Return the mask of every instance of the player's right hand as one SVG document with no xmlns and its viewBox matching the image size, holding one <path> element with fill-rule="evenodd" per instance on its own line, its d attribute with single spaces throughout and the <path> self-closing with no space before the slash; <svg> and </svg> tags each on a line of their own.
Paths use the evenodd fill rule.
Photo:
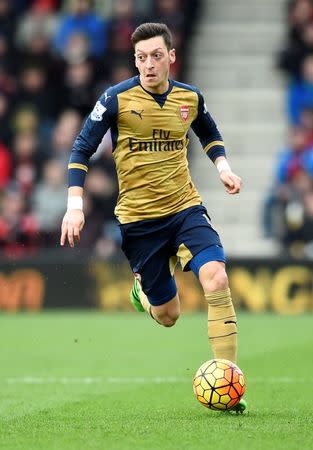
<svg viewBox="0 0 313 450">
<path fill-rule="evenodd" d="M 61 231 L 61 235 L 60 244 L 62 247 L 66 243 L 66 239 L 68 240 L 70 247 L 74 247 L 76 242 L 80 240 L 80 233 L 83 228 L 85 221 L 84 214 L 82 210 L 78 209 L 74 209 L 72 210 L 68 210 L 65 214 L 62 222 Z"/>
<path fill-rule="evenodd" d="M 223 170 L 220 174 L 220 178 L 225 187 L 228 194 L 238 194 L 240 191 L 242 185 L 242 181 L 241 178 L 229 170 Z"/>
</svg>

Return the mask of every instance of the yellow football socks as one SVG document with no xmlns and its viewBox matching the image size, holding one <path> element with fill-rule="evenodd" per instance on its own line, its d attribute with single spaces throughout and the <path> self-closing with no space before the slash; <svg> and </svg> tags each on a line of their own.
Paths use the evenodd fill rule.
<svg viewBox="0 0 313 450">
<path fill-rule="evenodd" d="M 208 334 L 212 349 L 214 358 L 218 358 L 227 359 L 235 363 L 237 358 L 237 321 L 235 311 L 232 302 L 230 290 L 229 288 L 226 289 L 205 294 L 205 297 L 208 302 Z"/>
</svg>

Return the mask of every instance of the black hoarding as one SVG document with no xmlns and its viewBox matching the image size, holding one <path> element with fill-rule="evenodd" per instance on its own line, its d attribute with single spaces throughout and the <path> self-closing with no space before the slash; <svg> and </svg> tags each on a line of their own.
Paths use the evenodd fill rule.
<svg viewBox="0 0 313 450">
<path fill-rule="evenodd" d="M 0 310 L 38 310 L 42 308 L 99 308 L 107 311 L 132 310 L 128 299 L 133 277 L 125 259 L 107 262 L 83 257 L 64 259 L 57 257 L 40 257 L 29 260 L 9 261 L 0 261 Z M 233 259 L 228 262 L 227 270 L 234 303 L 236 307 L 255 312 L 271 311 L 287 314 L 295 314 L 313 311 L 313 266 L 311 262 L 246 259 Z M 191 272 L 183 273 L 178 269 L 175 276 L 181 300 L 183 311 L 188 312 L 208 309 L 200 285 Z"/>
</svg>

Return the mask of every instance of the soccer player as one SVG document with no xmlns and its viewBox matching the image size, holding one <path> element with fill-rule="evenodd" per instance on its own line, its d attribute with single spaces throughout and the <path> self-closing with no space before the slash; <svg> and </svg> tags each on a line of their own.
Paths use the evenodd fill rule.
<svg viewBox="0 0 313 450">
<path fill-rule="evenodd" d="M 122 237 L 122 248 L 129 262 L 135 277 L 130 299 L 137 311 L 145 311 L 158 323 L 166 327 L 172 327 L 180 315 L 180 303 L 173 274 L 178 259 L 184 271 L 192 270 L 201 283 L 208 306 L 208 334 L 215 358 L 223 358 L 236 362 L 237 344 L 237 322 L 225 269 L 225 258 L 223 248 L 218 234 L 212 226 L 207 212 L 190 176 L 187 158 L 188 132 L 191 127 L 198 137 L 206 154 L 214 163 L 228 194 L 238 194 L 241 187 L 241 179 L 233 173 L 227 161 L 222 137 L 207 109 L 202 94 L 198 88 L 169 79 L 170 66 L 175 62 L 175 51 L 172 47 L 171 33 L 166 25 L 158 23 L 144 23 L 137 27 L 131 38 L 135 53 L 135 62 L 139 75 L 111 87 L 100 97 L 84 125 L 74 144 L 69 164 L 69 192 L 67 210 L 62 223 L 61 246 L 67 241 L 73 247 L 84 225 L 83 202 L 83 187 L 90 157 L 96 150 L 107 130 L 111 129 L 113 152 L 119 183 L 119 195 L 115 212 L 120 225 Z M 245 408 L 245 401 L 236 407 L 241 411 Z"/>
</svg>

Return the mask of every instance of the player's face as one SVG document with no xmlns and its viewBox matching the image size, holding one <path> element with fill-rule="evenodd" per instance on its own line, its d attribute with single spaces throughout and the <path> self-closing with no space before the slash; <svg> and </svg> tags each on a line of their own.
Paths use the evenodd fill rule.
<svg viewBox="0 0 313 450">
<path fill-rule="evenodd" d="M 169 66 L 175 62 L 175 49 L 167 50 L 164 40 L 162 36 L 158 36 L 145 40 L 139 41 L 135 46 L 135 64 L 140 74 L 140 80 L 143 87 L 150 92 L 162 94 L 168 89 Z"/>
</svg>

